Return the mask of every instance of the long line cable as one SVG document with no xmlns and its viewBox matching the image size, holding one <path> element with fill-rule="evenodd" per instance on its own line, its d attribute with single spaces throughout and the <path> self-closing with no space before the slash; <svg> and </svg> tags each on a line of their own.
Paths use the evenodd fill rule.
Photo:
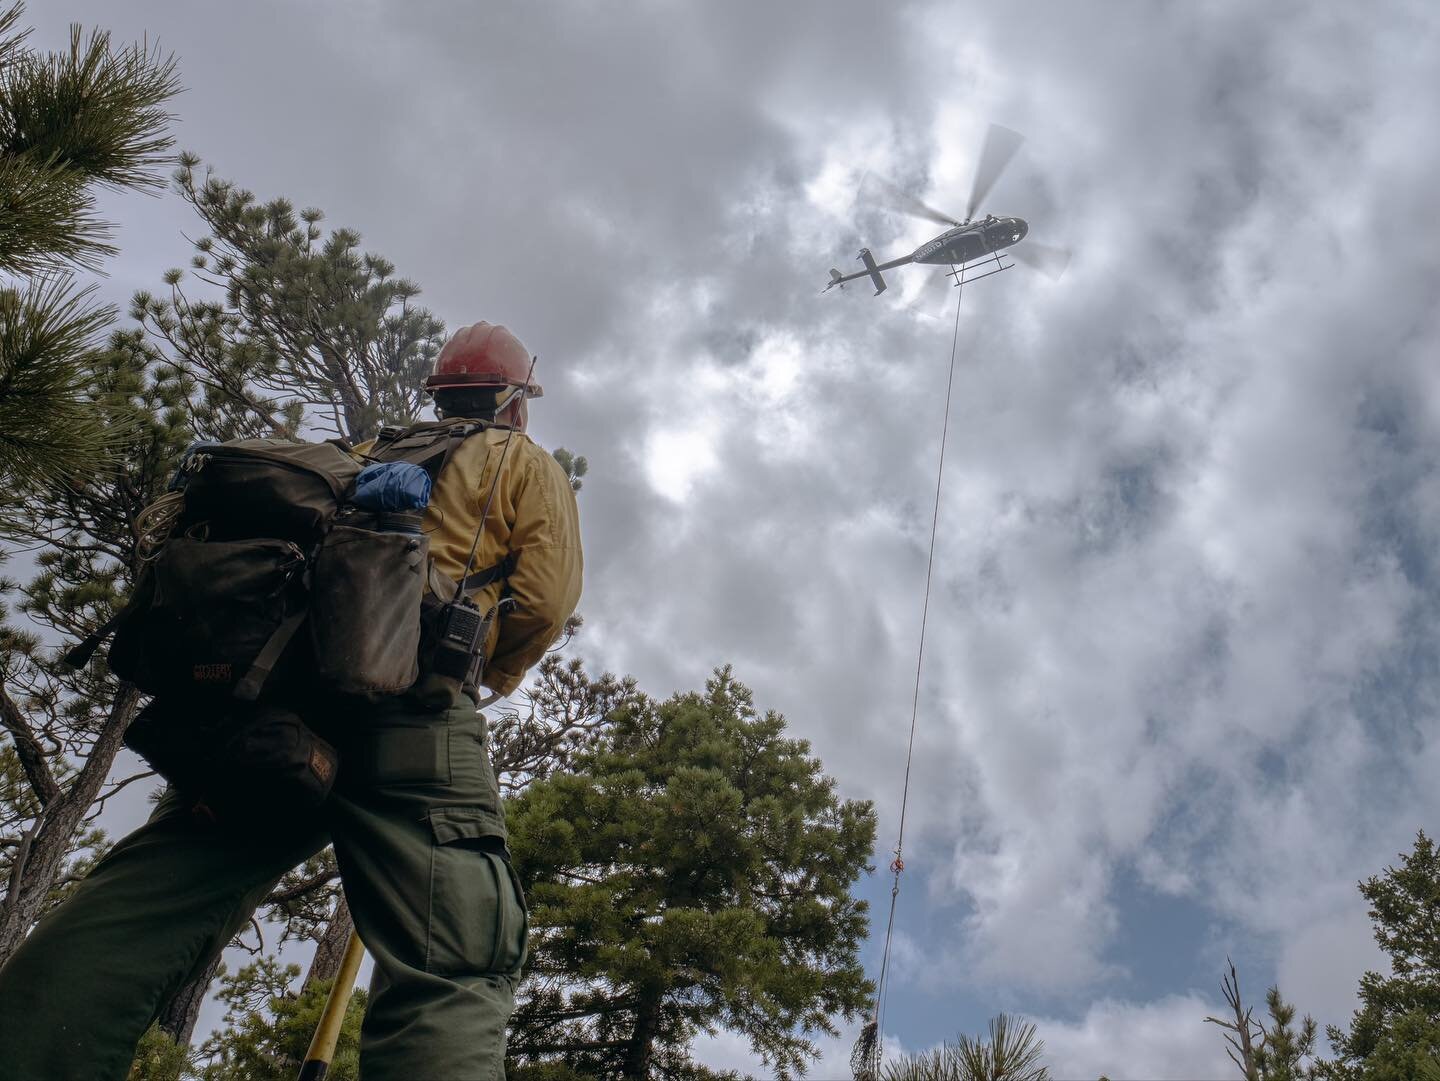
<svg viewBox="0 0 1440 1081">
<path fill-rule="evenodd" d="M 891 869 L 894 877 L 880 974 L 877 984 L 874 1020 L 877 1042 L 880 1035 L 886 993 L 888 989 L 886 984 L 900 880 L 903 869 L 903 842 L 916 727 L 923 660 L 938 522 L 958 338 L 958 329 L 964 283 L 957 281 L 958 294 L 950 357 L 944 415 L 939 451 L 932 523 L 927 560 L 927 567 L 910 727 L 898 834 Z"/>
</svg>

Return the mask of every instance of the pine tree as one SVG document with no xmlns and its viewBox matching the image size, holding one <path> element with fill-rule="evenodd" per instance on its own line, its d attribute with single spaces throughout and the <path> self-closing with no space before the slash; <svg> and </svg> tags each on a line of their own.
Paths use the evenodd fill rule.
<svg viewBox="0 0 1440 1081">
<path fill-rule="evenodd" d="M 24 7 L 16 2 L 0 10 L 0 479 L 8 490 L 62 482 L 69 474 L 86 471 L 116 448 L 116 431 L 87 395 L 83 359 L 115 312 L 91 303 L 90 290 L 75 287 L 70 270 L 95 267 L 116 249 L 109 243 L 110 227 L 94 215 L 95 187 L 154 189 L 171 144 L 165 103 L 178 91 L 174 60 L 140 44 L 113 51 L 108 33 L 96 31 L 87 38 L 73 26 L 68 51 L 46 55 L 27 47 L 28 30 L 19 29 Z"/>
<path fill-rule="evenodd" d="M 1316 1076 L 1315 1044 L 1318 1036 L 1318 1025 L 1308 1014 L 1304 1017 L 1298 1032 L 1293 1028 L 1297 1009 L 1283 998 L 1278 986 L 1273 986 L 1267 991 L 1266 1002 L 1270 1021 L 1264 1028 L 1264 1042 L 1256 1052 L 1255 1063 L 1261 1081 L 1312 1081 Z"/>
<path fill-rule="evenodd" d="M 191 388 L 173 372 L 158 367 L 141 334 L 116 332 L 107 349 L 88 356 L 85 389 L 108 426 L 126 433 L 118 460 L 67 486 L 34 490 L 23 502 L 24 524 L 14 527 L 21 542 L 40 547 L 37 574 L 27 583 L 0 583 L 24 622 L 7 610 L 0 634 L 0 720 L 10 739 L 19 774 L 0 802 L 0 824 L 15 843 L 0 848 L 0 871 L 8 885 L 0 910 L 0 964 L 43 911 L 58 898 L 57 891 L 84 868 L 75 863 L 100 843 L 89 823 L 115 791 L 149 774 L 139 774 L 105 785 L 124 731 L 141 700 L 136 688 L 115 679 L 98 660 L 76 673 L 65 668 L 53 643 L 73 644 L 113 613 L 138 572 L 134 527 L 141 509 L 161 493 L 182 450 L 196 436 L 221 437 L 254 433 L 248 414 L 216 409 L 208 426 L 197 430 L 186 407 Z"/>
<path fill-rule="evenodd" d="M 1390 959 L 1391 976 L 1367 970 L 1360 980 L 1361 1007 L 1354 1013 L 1348 1032 L 1332 1025 L 1326 1031 L 1337 1058 L 1322 1067 L 1321 1076 L 1344 1081 L 1404 1081 L 1440 1071 L 1440 852 L 1424 831 L 1419 831 L 1412 851 L 1401 854 L 1401 863 L 1358 884 L 1367 901 L 1377 943 Z"/>
<path fill-rule="evenodd" d="M 187 1043 L 177 1043 L 157 1025 L 152 1025 L 142 1037 L 127 1077 L 127 1081 L 179 1081 L 193 1070 L 195 1056 Z"/>
<path fill-rule="evenodd" d="M 681 694 L 661 703 L 633 691 L 622 696 L 572 760 L 573 771 L 534 780 L 507 808 L 516 863 L 530 893 L 531 955 L 509 1041 L 515 1078 L 713 1077 L 688 1056 L 693 1035 L 722 1028 L 743 1035 L 776 1077 L 794 1077 L 816 1053 L 807 1036 L 834 1031 L 832 1017 L 854 1017 L 866 1008 L 873 989 L 856 957 L 866 929 L 865 904 L 849 894 L 871 851 L 876 823 L 869 804 L 840 800 L 804 741 L 787 739 L 781 716 L 755 713 L 750 692 L 722 667 L 701 693 Z"/>
<path fill-rule="evenodd" d="M 150 333 L 170 363 L 205 387 L 207 400 L 249 399 L 258 415 L 269 418 L 283 408 L 293 435 L 309 424 L 355 443 L 371 438 L 382 425 L 415 421 L 425 403 L 423 384 L 441 344 L 445 326 L 427 310 L 412 303 L 420 290 L 382 257 L 359 251 L 360 235 L 352 229 L 323 230 L 323 212 L 311 207 L 298 213 L 284 197 L 260 204 L 253 194 L 211 174 L 198 175 L 199 159 L 186 153 L 176 177 L 177 192 L 196 209 L 208 233 L 196 240 L 189 285 L 179 268 L 166 274 L 166 295 L 138 294 L 131 313 Z"/>
<path fill-rule="evenodd" d="M 577 492 L 581 490 L 583 483 L 582 479 L 588 471 L 588 460 L 583 456 L 577 456 L 564 448 L 557 448 L 552 454 L 565 471 L 570 480 L 572 490 Z"/>
<path fill-rule="evenodd" d="M 1285 1000 L 1278 986 L 1272 986 L 1263 998 L 1270 1016 L 1270 1023 L 1264 1027 L 1264 1042 L 1256 1050 L 1256 1070 L 1260 1076 L 1260 1081 L 1314 1081 L 1316 1076 L 1315 1042 L 1320 1033 L 1314 1018 L 1307 1013 L 1300 1025 L 1300 1032 L 1295 1032 L 1295 1007 Z"/>
<path fill-rule="evenodd" d="M 1205 1021 L 1226 1030 L 1227 1052 L 1245 1081 L 1313 1081 L 1319 1068 L 1314 1046 L 1319 1031 L 1313 1017 L 1305 1016 L 1298 1034 L 1293 1027 L 1296 1013 L 1295 1007 L 1286 1001 L 1276 985 L 1267 990 L 1266 1001 L 1270 1020 L 1268 1025 L 1253 1019 L 1253 1007 L 1244 1006 L 1236 966 L 1227 960 L 1229 970 L 1222 980 L 1222 989 L 1234 1020 L 1206 1017 Z"/>
<path fill-rule="evenodd" d="M 310 416 L 323 423 L 350 416 L 365 425 L 411 420 L 419 404 L 420 370 L 428 367 L 443 327 L 428 311 L 413 304 L 415 286 L 391 280 L 388 263 L 356 252 L 359 237 L 347 230 L 323 238 L 313 211 L 299 230 L 280 199 L 258 208 L 251 197 L 214 178 L 195 188 L 192 157 L 176 179 L 180 193 L 229 236 L 233 259 L 218 257 L 222 278 L 207 263 L 192 297 L 180 270 L 167 273 L 168 300 L 138 294 L 132 306 L 138 328 L 113 334 L 108 348 L 85 356 L 83 391 L 119 440 L 116 461 L 88 474 L 26 494 L 11 532 L 18 544 L 41 547 L 40 574 L 28 584 L 6 583 L 13 607 L 0 640 L 0 717 L 11 743 L 0 751 L 0 826 L 19 843 L 0 846 L 0 873 L 10 885 L 0 906 L 0 963 L 102 840 L 84 823 L 106 796 L 105 780 L 140 698 L 134 688 L 114 681 L 98 658 L 79 674 L 63 671 L 54 642 L 66 648 L 108 618 L 129 589 L 138 569 L 133 529 L 142 508 L 160 494 L 182 451 L 192 440 L 302 434 Z M 291 933 L 319 936 L 337 896 L 333 860 L 327 857 L 288 876 L 272 897 Z M 206 980 L 179 993 L 183 1008 L 166 1010 L 166 1030 L 188 1040 Z M 331 368 L 296 363 L 288 351 L 305 341 L 346 343 L 343 349 L 324 348 Z M 309 281 L 323 285 L 325 304 L 296 306 L 286 300 Z M 341 426 L 338 434 L 358 440 L 371 429 Z M 46 642 L 13 617 L 18 614 L 45 632 Z M 203 236 L 196 247 L 213 253 L 218 242 Z M 112 781 L 111 792 L 148 774 Z M 401 377 L 414 384 L 402 394 Z"/>
<path fill-rule="evenodd" d="M 1044 1042 L 1038 1037 L 1034 1023 L 1019 1021 L 1003 1013 L 988 1022 L 988 1038 L 972 1038 L 962 1033 L 955 1043 L 947 1043 L 935 1050 L 901 1058 L 884 1066 L 880 1076 L 883 1081 L 1050 1081 L 1049 1070 L 1039 1062 L 1044 1050 Z"/>
<path fill-rule="evenodd" d="M 225 1026 L 199 1048 L 194 1075 L 202 1081 L 292 1081 L 301 1065 L 329 993 L 331 980 L 319 980 L 294 988 L 300 971 L 297 965 L 281 966 L 273 957 L 264 957 L 231 975 L 221 973 L 219 999 L 226 1004 Z M 358 1076 L 359 1034 L 366 1002 L 366 992 L 358 989 L 348 1003 L 336 1052 L 325 1077 L 339 1081 L 354 1081 Z"/>
</svg>

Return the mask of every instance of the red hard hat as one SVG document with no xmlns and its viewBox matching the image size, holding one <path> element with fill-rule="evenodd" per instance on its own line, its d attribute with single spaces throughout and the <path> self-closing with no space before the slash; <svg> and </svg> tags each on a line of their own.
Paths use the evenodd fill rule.
<svg viewBox="0 0 1440 1081">
<path fill-rule="evenodd" d="M 447 342 L 439 353 L 434 373 L 426 380 L 425 387 L 428 391 L 451 388 L 490 387 L 526 387 L 525 397 L 539 397 L 544 393 L 540 385 L 527 381 L 532 368 L 532 357 L 518 338 L 504 326 L 481 321 L 457 331 Z"/>
</svg>

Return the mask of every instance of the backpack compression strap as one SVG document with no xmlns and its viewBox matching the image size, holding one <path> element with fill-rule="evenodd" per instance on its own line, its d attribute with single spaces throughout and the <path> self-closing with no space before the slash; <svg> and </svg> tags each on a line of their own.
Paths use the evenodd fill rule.
<svg viewBox="0 0 1440 1081">
<path fill-rule="evenodd" d="M 508 578 L 515 568 L 516 560 L 516 554 L 512 552 L 501 562 L 467 576 L 461 584 L 462 591 L 466 593 L 483 588 L 498 580 Z"/>
<path fill-rule="evenodd" d="M 244 701 L 253 701 L 257 699 L 262 688 L 272 669 L 308 614 L 308 609 L 303 609 L 288 617 L 272 634 L 253 662 L 247 673 L 234 688 L 234 697 Z"/>
</svg>

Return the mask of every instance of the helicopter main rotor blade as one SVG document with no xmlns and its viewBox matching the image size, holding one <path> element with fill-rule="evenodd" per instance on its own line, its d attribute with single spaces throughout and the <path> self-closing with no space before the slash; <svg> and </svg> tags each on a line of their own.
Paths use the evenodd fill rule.
<svg viewBox="0 0 1440 1081">
<path fill-rule="evenodd" d="M 1009 250 L 1015 259 L 1040 272 L 1053 280 L 1058 280 L 1064 272 L 1071 257 L 1070 250 L 1027 241 Z"/>
<path fill-rule="evenodd" d="M 979 207 L 1024 141 L 1024 137 L 1013 130 L 992 123 L 988 129 L 982 149 L 966 214 L 967 222 L 973 218 Z"/>
<path fill-rule="evenodd" d="M 938 224 L 956 226 L 962 224 L 953 218 L 925 204 L 874 172 L 867 172 L 862 179 L 859 189 L 859 197 L 862 202 L 883 207 Z"/>
</svg>

